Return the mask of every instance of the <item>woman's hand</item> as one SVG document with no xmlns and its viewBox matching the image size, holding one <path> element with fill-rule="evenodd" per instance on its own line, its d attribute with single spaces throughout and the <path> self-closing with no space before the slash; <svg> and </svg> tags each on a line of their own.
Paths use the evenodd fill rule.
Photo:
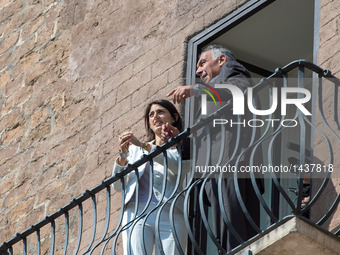
<svg viewBox="0 0 340 255">
<path fill-rule="evenodd" d="M 125 132 L 119 137 L 120 145 L 120 151 L 123 153 L 127 153 L 130 145 L 132 144 L 136 146 L 140 146 L 140 141 L 134 136 L 132 132 L 128 131 L 129 132 Z"/>
<path fill-rule="evenodd" d="M 168 123 L 164 124 L 163 123 L 162 128 L 161 137 L 162 141 L 166 142 L 171 138 L 176 136 L 180 133 L 178 129 L 170 124 Z"/>
<path fill-rule="evenodd" d="M 137 146 L 140 146 L 140 141 L 134 136 L 132 132 L 128 131 L 129 132 L 124 132 L 119 138 L 119 140 L 120 152 L 124 154 L 129 152 L 129 147 L 132 143 L 133 144 Z M 118 164 L 121 165 L 125 165 L 127 164 L 127 160 L 126 157 L 119 157 L 117 161 Z"/>
</svg>

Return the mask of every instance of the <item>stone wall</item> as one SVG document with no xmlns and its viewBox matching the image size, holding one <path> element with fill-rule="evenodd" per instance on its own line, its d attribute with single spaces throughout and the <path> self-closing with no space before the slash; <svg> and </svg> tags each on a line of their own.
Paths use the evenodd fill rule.
<svg viewBox="0 0 340 255">
<path fill-rule="evenodd" d="M 322 89 L 324 94 L 322 100 L 325 117 L 328 122 L 329 126 L 334 132 L 330 131 L 323 122 L 320 114 L 316 114 L 316 126 L 325 134 L 328 139 L 333 151 L 334 171 L 326 188 L 316 205 L 321 210 L 314 210 L 312 216 L 315 220 L 319 220 L 322 216 L 319 212 L 331 207 L 337 196 L 340 192 L 340 159 L 338 155 L 340 155 L 340 132 L 334 120 L 334 112 L 333 107 L 336 99 L 334 99 L 334 85 L 325 80 Z M 319 43 L 318 61 L 318 65 L 325 69 L 329 69 L 336 77 L 340 78 L 340 42 L 340 2 L 335 0 L 321 0 Z M 329 145 L 319 131 L 314 131 L 315 136 L 314 145 L 315 146 L 314 157 L 325 164 L 330 163 Z M 335 213 L 322 225 L 330 230 L 334 230 L 340 223 L 340 206 L 337 206 Z M 313 191 L 317 191 L 317 185 L 321 184 L 321 180 L 315 179 Z M 337 99 L 340 103 L 340 95 L 338 94 Z M 340 109 L 337 109 L 339 115 Z"/>
<path fill-rule="evenodd" d="M 0 243 L 8 240 L 17 232 L 21 232 L 68 203 L 71 199 L 80 196 L 85 189 L 90 189 L 111 175 L 112 166 L 117 153 L 117 136 L 129 128 L 140 138 L 145 134 L 142 113 L 146 104 L 153 99 L 163 98 L 172 88 L 183 84 L 186 54 L 186 42 L 192 36 L 243 4 L 247 0 L 193 0 L 189 1 L 157 0 L 136 1 L 130 0 L 2 0 L 0 4 Z M 114 205 L 117 209 L 113 218 L 117 218 L 119 202 Z M 104 199 L 98 199 L 98 203 L 103 203 Z"/>
</svg>

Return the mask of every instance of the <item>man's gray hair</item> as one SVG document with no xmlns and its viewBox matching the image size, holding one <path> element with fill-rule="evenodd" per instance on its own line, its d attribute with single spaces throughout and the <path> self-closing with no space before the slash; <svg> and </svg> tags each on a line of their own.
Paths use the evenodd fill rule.
<svg viewBox="0 0 340 255">
<path fill-rule="evenodd" d="M 210 45 L 203 49 L 202 53 L 211 50 L 212 52 L 212 56 L 214 60 L 217 60 L 220 55 L 225 55 L 227 57 L 227 61 L 231 60 L 232 61 L 236 61 L 236 59 L 232 52 L 229 50 L 220 45 Z"/>
</svg>

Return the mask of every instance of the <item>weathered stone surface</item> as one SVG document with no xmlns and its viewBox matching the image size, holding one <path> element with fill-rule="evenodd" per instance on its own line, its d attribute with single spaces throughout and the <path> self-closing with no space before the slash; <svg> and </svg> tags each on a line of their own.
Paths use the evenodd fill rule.
<svg viewBox="0 0 340 255">
<path fill-rule="evenodd" d="M 340 7 L 340 2 L 338 1 L 321 0 L 320 23 L 320 36 L 318 60 L 318 64 L 323 68 L 331 70 L 334 75 L 339 77 L 340 71 L 339 59 L 340 53 L 340 47 L 339 43 L 335 43 L 340 40 L 340 33 L 339 29 L 340 15 L 339 11 Z M 322 194 L 318 203 L 316 203 L 314 212 L 311 217 L 315 220 L 320 218 L 320 209 L 330 208 L 336 196 L 340 191 L 340 180 L 339 176 L 340 162 L 340 158 L 335 156 L 334 159 L 333 166 L 335 170 L 331 176 L 330 181 L 328 186 Z M 334 99 L 334 94 L 333 85 L 325 80 L 323 86 L 323 91 L 324 95 L 322 101 L 325 108 L 324 113 L 326 118 L 329 122 L 330 127 L 336 132 L 339 137 L 339 131 L 334 119 L 334 112 L 333 110 L 335 102 L 334 100 L 339 100 L 339 94 L 337 99 Z M 329 158 L 325 155 L 329 155 L 329 147 L 324 139 L 319 132 L 315 132 L 314 147 L 314 157 L 318 159 L 324 164 L 330 164 Z M 339 141 L 329 130 L 324 124 L 322 120 L 322 116 L 319 114 L 315 116 L 316 121 L 316 125 L 320 130 L 326 134 L 333 149 L 333 155 L 339 155 L 340 152 Z M 335 215 L 334 213 L 322 226 L 333 231 L 340 224 L 339 209 L 338 205 Z M 320 186 L 321 182 L 316 179 L 313 192 Z"/>
<path fill-rule="evenodd" d="M 246 254 L 250 251 L 254 254 L 263 255 L 282 255 L 299 254 L 304 255 L 313 254 L 334 255 L 339 254 L 340 246 L 340 241 L 339 237 L 330 236 L 330 235 L 318 229 L 313 225 L 311 225 L 297 218 L 292 218 L 292 219 L 280 226 L 274 229 L 269 233 L 235 254 L 239 254 L 237 255 Z"/>
</svg>

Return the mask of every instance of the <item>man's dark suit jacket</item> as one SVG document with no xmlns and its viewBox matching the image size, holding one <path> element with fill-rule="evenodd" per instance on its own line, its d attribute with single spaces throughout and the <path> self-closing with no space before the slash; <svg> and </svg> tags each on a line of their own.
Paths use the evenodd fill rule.
<svg viewBox="0 0 340 255">
<path fill-rule="evenodd" d="M 241 238 L 245 241 L 257 234 L 250 224 L 241 208 L 235 187 L 235 179 L 233 173 L 224 173 L 222 177 L 221 186 L 223 195 L 218 193 L 218 180 L 221 176 L 214 174 L 206 183 L 205 188 L 205 203 L 211 207 L 212 211 L 213 225 L 214 233 L 225 250 L 229 251 L 240 244 L 240 243 L 230 231 L 224 222 L 218 200 L 218 197 L 222 195 L 224 209 L 230 222 Z M 252 134 L 252 129 L 246 126 L 240 125 L 234 125 L 230 128 L 230 120 L 236 122 L 245 119 L 246 124 L 248 120 L 253 118 L 245 105 L 245 115 L 237 117 L 233 115 L 231 110 L 225 111 L 222 116 L 216 117 L 226 119 L 229 121 L 222 132 L 221 126 L 213 128 L 212 123 L 208 124 L 210 131 L 211 147 L 211 151 L 208 165 L 213 166 L 217 164 L 221 166 L 226 164 L 234 165 L 237 160 L 239 165 L 248 166 L 252 148 L 250 146 Z M 217 84 L 228 84 L 235 85 L 244 91 L 249 87 L 253 85 L 248 70 L 236 61 L 229 61 L 224 64 L 220 73 L 210 84 L 213 88 Z M 237 180 L 239 192 L 246 207 L 255 223 L 259 226 L 259 201 L 256 196 L 249 175 L 239 175 Z M 198 148 L 196 166 L 204 166 L 207 161 L 207 131 L 203 129 L 198 131 L 196 140 Z M 228 100 L 232 98 L 229 89 L 215 89 L 220 96 L 224 105 Z M 207 116 L 218 109 L 212 100 L 208 100 L 207 105 Z M 253 165 L 260 164 L 262 160 L 262 155 L 261 148 L 257 148 Z M 256 182 L 261 192 L 263 193 L 263 179 L 258 178 Z M 201 116 L 201 112 L 198 106 L 195 118 L 197 121 Z M 221 148 L 221 144 L 223 148 L 223 160 L 219 163 Z M 207 89 L 203 84 L 197 86 Z M 238 107 L 236 104 L 232 107 Z M 258 133 L 255 137 L 259 137 Z M 225 139 L 221 138 L 225 135 Z M 247 153 L 243 153 L 245 149 Z M 239 137 L 236 133 L 239 132 Z"/>
</svg>

